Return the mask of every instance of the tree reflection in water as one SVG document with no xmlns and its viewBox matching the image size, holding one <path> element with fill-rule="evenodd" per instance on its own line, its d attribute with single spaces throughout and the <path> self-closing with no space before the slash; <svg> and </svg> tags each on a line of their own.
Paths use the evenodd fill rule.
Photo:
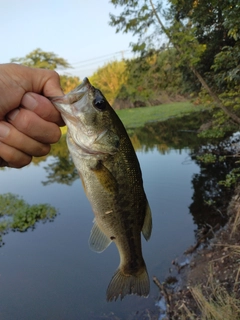
<svg viewBox="0 0 240 320">
<path fill-rule="evenodd" d="M 62 137 L 58 143 L 53 145 L 51 151 L 50 155 L 52 159 L 51 158 L 51 163 L 48 163 L 48 166 L 44 167 L 47 172 L 47 180 L 42 182 L 44 186 L 45 185 L 48 185 L 52 183 L 58 183 L 63 184 L 70 185 L 79 177 L 77 171 L 74 166 L 73 162 L 68 151 L 65 136 L 62 136 Z"/>
<path fill-rule="evenodd" d="M 36 223 L 40 221 L 45 222 L 49 221 L 49 222 L 53 221 L 57 214 L 57 212 L 55 208 L 47 204 L 42 204 L 30 205 L 16 195 L 9 193 L 0 195 L 0 247 L 4 244 L 2 240 L 2 236 L 10 231 L 14 231 L 25 232 L 30 229 L 35 229 Z"/>
<path fill-rule="evenodd" d="M 213 226 L 217 223 L 224 224 L 227 220 L 225 213 L 220 209 L 229 201 L 232 191 L 219 185 L 218 181 L 223 180 L 228 172 L 233 168 L 235 162 L 228 158 L 223 161 L 218 161 L 212 164 L 206 165 L 197 160 L 197 156 L 202 150 L 202 148 L 210 143 L 221 153 L 222 148 L 219 147 L 219 141 L 199 138 L 197 134 L 197 131 L 201 125 L 209 120 L 209 113 L 205 111 L 188 114 L 182 117 L 173 118 L 163 122 L 155 122 L 146 124 L 143 128 L 129 129 L 127 130 L 136 151 L 140 151 L 147 152 L 156 148 L 163 155 L 169 152 L 173 149 L 181 150 L 186 149 L 190 149 L 190 158 L 200 166 L 200 173 L 193 175 L 192 182 L 193 190 L 192 203 L 189 208 L 195 222 L 200 229 L 204 224 L 209 224 Z M 65 138 L 63 136 L 59 143 L 53 146 L 51 153 L 53 159 L 46 169 L 48 179 L 42 183 L 45 185 L 55 182 L 70 185 L 79 177 L 67 149 Z"/>
<path fill-rule="evenodd" d="M 193 175 L 192 180 L 193 194 L 192 199 L 193 201 L 189 207 L 189 209 L 194 221 L 199 229 L 208 224 L 213 227 L 217 224 L 224 225 L 228 218 L 226 213 L 226 209 L 232 194 L 232 189 L 221 186 L 218 182 L 225 179 L 226 175 L 235 167 L 235 161 L 232 157 L 228 157 L 223 161 L 218 161 L 218 156 L 215 163 L 205 164 L 197 159 L 197 155 L 202 154 L 203 149 L 208 150 L 208 145 L 211 150 L 216 152 L 220 156 L 230 154 L 225 147 L 225 144 L 216 139 L 214 140 L 199 138 L 197 134 L 197 130 L 201 125 L 209 120 L 209 115 L 207 112 L 195 113 L 178 118 L 174 118 L 163 122 L 146 124 L 144 128 L 129 131 L 135 150 L 148 151 L 156 147 L 161 154 L 166 154 L 172 149 L 176 149 L 180 150 L 186 149 L 190 149 L 190 159 L 197 163 L 200 169 L 200 173 Z"/>
</svg>

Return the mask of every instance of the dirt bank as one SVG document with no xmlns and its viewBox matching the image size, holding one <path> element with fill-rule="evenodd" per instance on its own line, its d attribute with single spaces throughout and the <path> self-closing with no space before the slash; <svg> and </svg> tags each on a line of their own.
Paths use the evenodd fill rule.
<svg viewBox="0 0 240 320">
<path fill-rule="evenodd" d="M 187 250 L 188 258 L 185 263 L 180 264 L 176 261 L 173 262 L 173 276 L 169 276 L 163 284 L 159 283 L 157 279 L 154 279 L 155 283 L 159 286 L 162 297 L 162 301 L 166 301 L 166 311 L 162 313 L 161 319 L 223 319 L 227 320 L 240 319 L 240 256 L 240 186 L 238 186 L 232 199 L 227 209 L 229 217 L 229 223 L 222 230 L 208 230 L 208 233 L 213 233 L 214 237 L 206 245 L 198 243 L 196 246 Z M 208 237 L 202 236 L 199 241 L 202 242 Z M 191 251 L 195 252 L 190 255 Z M 179 281 L 175 282 L 176 278 Z"/>
</svg>

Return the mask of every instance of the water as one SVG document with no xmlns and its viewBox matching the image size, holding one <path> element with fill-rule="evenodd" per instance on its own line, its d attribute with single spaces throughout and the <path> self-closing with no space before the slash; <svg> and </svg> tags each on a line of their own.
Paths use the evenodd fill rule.
<svg viewBox="0 0 240 320">
<path fill-rule="evenodd" d="M 30 204 L 48 203 L 58 209 L 58 213 L 53 222 L 42 223 L 38 222 L 35 229 L 24 232 L 10 232 L 3 236 L 4 245 L 0 249 L 0 319 L 8 320 L 17 319 L 53 320 L 108 319 L 132 319 L 136 314 L 140 315 L 147 309 L 157 313 L 158 309 L 155 303 L 159 296 L 158 290 L 151 280 L 151 292 L 148 299 L 132 296 L 128 296 L 122 301 L 107 303 L 105 299 L 105 295 L 108 284 L 119 263 L 119 258 L 116 246 L 112 244 L 103 253 L 99 254 L 91 251 L 88 246 L 88 239 L 92 225 L 93 213 L 84 193 L 80 181 L 75 175 L 71 175 L 67 183 L 60 183 L 63 178 L 55 168 L 63 161 L 62 153 L 58 150 L 54 156 L 50 156 L 45 161 L 30 165 L 20 170 L 16 169 L 6 169 L 0 172 L 1 185 L 0 194 L 11 193 L 19 195 Z M 200 167 L 191 156 L 191 149 L 187 147 L 181 149 L 169 147 L 162 150 L 157 144 L 148 148 L 141 146 L 137 154 L 142 170 L 145 189 L 153 215 L 153 232 L 149 242 L 143 241 L 143 255 L 147 265 L 150 279 L 155 276 L 162 282 L 167 275 L 172 260 L 182 254 L 196 240 L 194 231 L 197 227 L 189 209 L 193 202 L 193 178 L 200 174 Z"/>
</svg>

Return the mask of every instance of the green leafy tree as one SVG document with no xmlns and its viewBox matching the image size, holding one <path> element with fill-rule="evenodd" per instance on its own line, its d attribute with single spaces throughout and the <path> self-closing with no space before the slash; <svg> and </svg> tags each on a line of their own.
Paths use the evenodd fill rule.
<svg viewBox="0 0 240 320">
<path fill-rule="evenodd" d="M 132 44 L 134 51 L 139 51 L 143 54 L 149 48 L 156 46 L 156 36 L 158 39 L 163 32 L 166 35 L 179 54 L 179 64 L 188 67 L 192 72 L 211 97 L 217 107 L 221 109 L 226 115 L 239 125 L 240 123 L 240 118 L 231 110 L 226 107 L 216 93 L 211 88 L 198 70 L 198 65 L 206 48 L 204 43 L 200 43 L 195 36 L 197 27 L 197 25 L 193 23 L 190 15 L 186 17 L 178 14 L 178 10 L 174 10 L 178 4 L 185 3 L 177 0 L 171 1 L 172 6 L 166 12 L 165 16 L 168 20 L 170 24 L 169 26 L 164 25 L 160 16 L 161 2 L 157 0 L 154 5 L 152 0 L 133 1 L 114 0 L 110 1 L 116 6 L 124 7 L 122 13 L 118 16 L 110 15 L 111 20 L 110 25 L 116 27 L 116 31 L 131 32 L 134 34 L 139 36 L 137 44 Z M 198 1 L 187 1 L 188 4 L 192 3 L 192 9 L 198 5 Z"/>
<path fill-rule="evenodd" d="M 153 50 L 148 50 L 145 54 L 140 57 L 126 61 L 127 71 L 127 78 L 119 93 L 118 98 L 128 100 L 135 105 L 141 103 L 144 105 L 157 105 L 168 101 L 170 96 L 174 96 L 174 94 L 178 94 L 183 92 L 183 84 L 179 70 L 174 62 L 177 57 L 176 51 L 172 48 L 163 48 L 159 51 Z"/>
<path fill-rule="evenodd" d="M 39 68 L 53 70 L 64 68 L 71 68 L 71 65 L 63 58 L 59 57 L 55 53 L 51 52 L 46 52 L 42 50 L 39 47 L 28 54 L 24 57 L 11 59 L 11 62 L 19 63 L 26 66 L 34 68 Z M 60 75 L 60 80 L 63 91 L 66 93 L 74 89 L 80 83 L 80 79 L 77 76 Z"/>
<path fill-rule="evenodd" d="M 211 88 L 215 96 L 210 93 L 204 85 L 201 94 L 202 101 L 212 106 L 214 111 L 214 128 L 223 133 L 229 129 L 231 124 L 232 120 L 237 124 L 236 129 L 239 125 L 240 109 L 239 99 L 240 79 L 240 58 L 239 53 L 240 43 L 239 39 L 240 33 L 239 23 L 240 7 L 238 0 L 221 0 L 223 1 L 211 0 L 206 2 L 193 0 L 181 1 L 170 0 L 172 14 L 177 21 L 190 21 L 194 29 L 194 35 L 198 42 L 206 47 L 196 67 L 199 73 L 203 74 L 206 81 Z M 220 106 L 220 111 L 215 108 Z M 209 98 L 210 95 L 214 99 Z"/>
<path fill-rule="evenodd" d="M 39 47 L 28 54 L 24 57 L 20 58 L 15 58 L 11 59 L 11 62 L 15 62 L 29 67 L 47 69 L 54 70 L 58 68 L 69 68 L 71 67 L 69 63 L 64 59 L 57 56 L 55 53 L 42 51 Z"/>
<path fill-rule="evenodd" d="M 234 47 L 239 36 L 239 22 L 240 8 L 238 0 L 221 0 L 223 1 L 211 0 L 206 2 L 193 0 L 181 1 L 170 0 L 171 6 L 171 15 L 178 21 L 191 21 L 191 23 L 194 27 L 194 36 L 200 44 L 205 45 L 205 50 L 202 55 L 200 60 L 197 65 L 198 70 L 203 74 L 210 72 L 215 59 L 215 56 L 221 52 L 224 47 Z M 210 75 L 207 80 L 213 85 L 214 85 Z M 218 90 L 217 86 L 213 89 Z"/>
</svg>

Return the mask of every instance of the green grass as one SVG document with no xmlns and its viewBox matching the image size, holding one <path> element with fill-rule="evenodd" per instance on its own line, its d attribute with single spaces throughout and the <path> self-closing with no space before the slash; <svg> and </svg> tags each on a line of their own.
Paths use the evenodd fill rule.
<svg viewBox="0 0 240 320">
<path fill-rule="evenodd" d="M 205 108 L 202 106 L 196 106 L 189 102 L 176 102 L 174 103 L 164 104 L 157 106 L 129 109 L 117 110 L 117 113 L 126 128 L 130 128 L 143 127 L 146 122 L 159 121 L 163 121 L 169 118 L 174 117 L 180 116 L 184 114 L 202 110 Z"/>
<path fill-rule="evenodd" d="M 142 127 L 147 122 L 159 121 L 163 121 L 170 118 L 179 116 L 196 111 L 200 111 L 204 109 L 204 107 L 199 105 L 197 107 L 190 102 L 176 102 L 174 103 L 164 104 L 157 106 L 138 108 L 118 110 L 116 111 L 123 123 L 126 128 L 133 128 Z M 65 127 L 61 128 L 62 134 L 65 134 L 67 130 L 65 125 Z"/>
</svg>

